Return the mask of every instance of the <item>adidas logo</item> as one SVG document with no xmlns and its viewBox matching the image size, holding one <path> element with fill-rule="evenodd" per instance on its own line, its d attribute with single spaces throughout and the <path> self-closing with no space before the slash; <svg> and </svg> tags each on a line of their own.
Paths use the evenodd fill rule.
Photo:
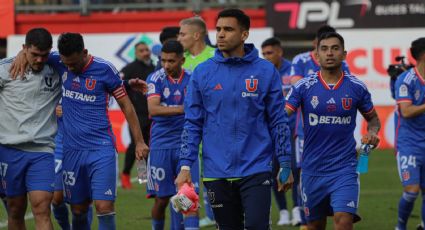
<svg viewBox="0 0 425 230">
<path fill-rule="evenodd" d="M 177 95 L 181 95 L 180 91 L 178 90 L 174 92 L 174 95 L 179 96 Z"/>
<path fill-rule="evenodd" d="M 223 89 L 220 83 L 218 83 L 214 88 L 214 90 L 222 90 Z"/>
<path fill-rule="evenodd" d="M 270 185 L 271 184 L 270 180 L 267 180 L 263 182 L 262 185 Z"/>
<path fill-rule="evenodd" d="M 354 201 L 352 201 L 348 203 L 347 206 L 353 208 L 357 207 L 356 206 Z"/>
<path fill-rule="evenodd" d="M 104 194 L 104 195 L 108 195 L 112 196 L 113 195 L 111 189 L 108 189 Z"/>
<path fill-rule="evenodd" d="M 336 104 L 336 103 L 333 97 L 326 102 L 328 104 Z"/>
<path fill-rule="evenodd" d="M 79 77 L 76 77 L 72 80 L 75 82 L 80 82 Z"/>
</svg>

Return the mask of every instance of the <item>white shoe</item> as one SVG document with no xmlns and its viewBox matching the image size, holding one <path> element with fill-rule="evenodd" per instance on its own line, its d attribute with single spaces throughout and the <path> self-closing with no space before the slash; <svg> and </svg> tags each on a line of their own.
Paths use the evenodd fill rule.
<svg viewBox="0 0 425 230">
<path fill-rule="evenodd" d="M 277 225 L 281 226 L 284 225 L 289 225 L 290 223 L 289 216 L 289 212 L 285 209 L 280 211 L 280 217 L 278 223 L 277 221 Z"/>
<path fill-rule="evenodd" d="M 299 226 L 301 224 L 302 220 L 301 221 L 300 207 L 294 207 L 292 210 L 292 225 L 295 226 Z"/>
</svg>

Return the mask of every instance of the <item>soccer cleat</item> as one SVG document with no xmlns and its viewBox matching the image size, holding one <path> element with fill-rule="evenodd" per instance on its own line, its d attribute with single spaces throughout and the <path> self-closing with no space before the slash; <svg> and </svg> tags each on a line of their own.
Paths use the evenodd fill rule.
<svg viewBox="0 0 425 230">
<path fill-rule="evenodd" d="M 130 179 L 130 175 L 128 174 L 126 174 L 122 173 L 121 176 L 121 185 L 123 189 L 131 189 L 132 187 Z"/>
<path fill-rule="evenodd" d="M 209 217 L 205 217 L 201 219 L 200 219 L 199 223 L 199 227 L 204 227 L 213 226 L 217 223 L 213 220 L 212 221 Z"/>
<path fill-rule="evenodd" d="M 300 211 L 300 207 L 297 206 L 292 209 L 292 226 L 298 226 L 302 223 Z"/>
<path fill-rule="evenodd" d="M 289 212 L 285 209 L 283 210 L 281 210 L 280 213 L 279 222 L 278 220 L 277 225 L 281 226 L 284 225 L 289 225 L 290 223 L 289 216 Z"/>
<path fill-rule="evenodd" d="M 424 225 L 422 222 L 420 225 L 419 223 L 416 227 L 416 230 L 424 230 Z"/>
</svg>

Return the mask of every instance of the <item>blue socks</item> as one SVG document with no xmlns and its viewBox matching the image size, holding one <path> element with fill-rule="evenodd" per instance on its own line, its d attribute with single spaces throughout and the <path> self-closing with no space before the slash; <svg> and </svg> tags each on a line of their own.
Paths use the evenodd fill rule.
<svg viewBox="0 0 425 230">
<path fill-rule="evenodd" d="M 160 220 L 152 219 L 152 230 L 164 230 L 164 225 L 165 221 L 164 219 Z"/>
<path fill-rule="evenodd" d="M 413 209 L 414 205 L 414 203 L 418 195 L 418 193 L 403 192 L 403 194 L 401 198 L 400 198 L 398 210 L 398 221 L 397 226 L 399 230 L 406 230 L 406 227 L 408 219 Z"/>
<path fill-rule="evenodd" d="M 199 217 L 197 216 L 188 216 L 186 217 L 185 217 L 184 221 L 184 225 L 185 229 L 195 230 L 199 229 Z"/>
<path fill-rule="evenodd" d="M 103 214 L 101 214 L 97 215 L 99 223 L 99 230 L 114 230 L 116 229 L 115 216 L 115 212 L 111 212 L 113 213 Z"/>
<path fill-rule="evenodd" d="M 72 225 L 73 229 L 84 230 L 90 230 L 90 224 L 89 226 L 88 220 L 87 213 L 83 213 L 79 214 L 72 213 Z"/>
<path fill-rule="evenodd" d="M 67 205 L 66 206 L 65 202 L 60 203 L 62 204 L 56 205 L 52 205 L 53 209 L 53 213 L 56 220 L 62 230 L 69 230 L 71 229 L 69 219 L 68 217 L 69 213 Z"/>
<path fill-rule="evenodd" d="M 172 206 L 170 203 L 169 207 L 170 213 L 171 224 L 170 229 L 175 230 L 179 230 L 184 229 L 183 220 L 183 215 L 179 212 L 180 213 L 175 212 L 175 210 L 170 206 Z"/>
</svg>

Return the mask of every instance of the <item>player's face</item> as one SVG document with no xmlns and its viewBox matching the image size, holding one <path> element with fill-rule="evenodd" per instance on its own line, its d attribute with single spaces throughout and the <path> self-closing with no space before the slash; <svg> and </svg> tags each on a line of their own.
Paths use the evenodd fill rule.
<svg viewBox="0 0 425 230">
<path fill-rule="evenodd" d="M 162 52 L 161 55 L 161 64 L 168 76 L 177 77 L 180 73 L 182 66 L 184 62 L 184 57 L 182 56 L 180 56 L 175 53 L 168 53 Z"/>
<path fill-rule="evenodd" d="M 337 69 L 341 67 L 342 63 L 346 56 L 346 52 L 343 47 L 339 39 L 335 37 L 325 39 L 321 40 L 318 46 L 317 55 L 318 60 L 321 67 L 321 68 L 329 70 L 333 70 Z"/>
<path fill-rule="evenodd" d="M 216 29 L 217 33 L 216 34 L 217 46 L 220 51 L 229 53 L 237 49 L 241 46 L 243 46 L 244 41 L 248 38 L 248 34 L 249 34 L 247 30 L 243 30 L 239 25 L 237 19 L 232 17 L 222 17 L 217 20 Z"/>
<path fill-rule="evenodd" d="M 276 46 L 266 46 L 262 48 L 262 53 L 264 58 L 269 61 L 273 63 L 275 66 L 278 65 L 279 62 L 282 57 L 283 53 L 281 48 Z"/>
<path fill-rule="evenodd" d="M 181 25 L 179 34 L 177 40 L 181 43 L 185 50 L 187 50 L 191 48 L 194 44 L 196 42 L 195 35 L 195 30 L 194 26 L 188 25 Z"/>
<path fill-rule="evenodd" d="M 75 73 L 73 74 L 78 74 L 82 73 L 82 71 L 87 63 L 88 57 L 88 53 L 86 49 L 85 49 L 81 52 L 75 52 L 72 54 L 68 56 L 60 55 L 61 60 L 63 64 L 67 67 L 69 71 Z"/>
<path fill-rule="evenodd" d="M 39 72 L 43 69 L 46 62 L 47 62 L 48 56 L 50 52 L 50 49 L 45 50 L 41 50 L 33 45 L 27 46 L 23 45 L 26 52 L 26 57 L 30 67 L 34 72 Z"/>
<path fill-rule="evenodd" d="M 150 56 L 151 54 L 150 50 L 148 46 L 144 44 L 140 44 L 136 47 L 135 51 L 135 55 L 137 60 L 144 61 L 148 61 L 150 60 Z"/>
</svg>

